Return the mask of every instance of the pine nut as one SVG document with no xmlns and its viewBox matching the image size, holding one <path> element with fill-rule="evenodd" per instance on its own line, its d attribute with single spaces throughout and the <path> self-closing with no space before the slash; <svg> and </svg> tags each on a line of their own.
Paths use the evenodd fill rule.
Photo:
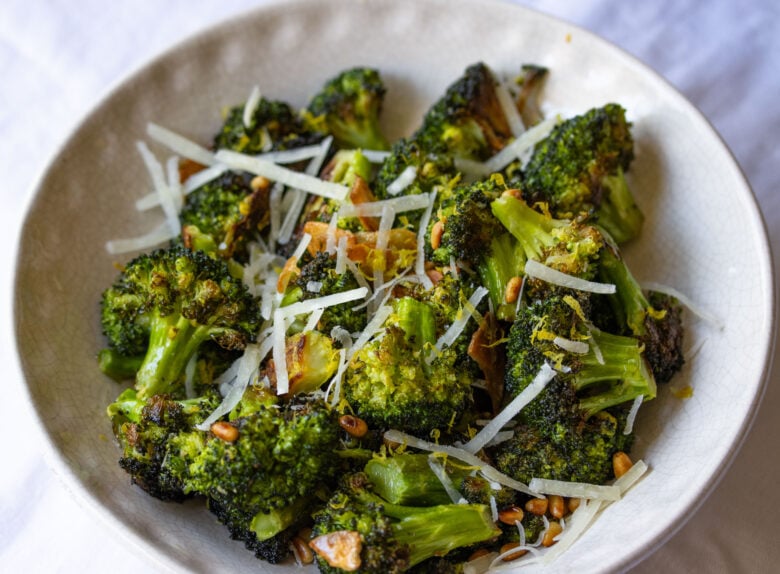
<svg viewBox="0 0 780 574">
<path fill-rule="evenodd" d="M 518 276 L 513 276 L 508 282 L 505 290 L 505 294 L 504 298 L 507 303 L 515 303 L 518 299 L 522 286 L 523 279 Z"/>
<path fill-rule="evenodd" d="M 234 442 L 238 439 L 239 433 L 238 429 L 230 423 L 223 421 L 218 421 L 211 425 L 210 430 L 215 436 L 227 442 Z"/>
<path fill-rule="evenodd" d="M 613 455 L 613 468 L 615 477 L 619 478 L 625 474 L 633 465 L 633 463 L 628 455 L 624 452 L 618 452 Z"/>
<path fill-rule="evenodd" d="M 570 498 L 567 503 L 568 509 L 572 513 L 577 510 L 581 503 L 581 499 L 579 498 Z"/>
<path fill-rule="evenodd" d="M 311 540 L 312 536 L 312 528 L 310 527 L 303 527 L 297 534 L 297 536 L 306 541 Z"/>
<path fill-rule="evenodd" d="M 553 539 L 557 536 L 562 532 L 561 524 L 555 521 L 551 521 L 548 527 L 543 536 L 542 543 L 543 546 L 548 547 L 552 546 L 556 541 Z"/>
<path fill-rule="evenodd" d="M 521 508 L 514 506 L 501 510 L 498 514 L 499 521 L 510 526 L 514 526 L 518 521 L 522 521 L 524 514 L 523 510 Z"/>
<path fill-rule="evenodd" d="M 357 571 L 361 565 L 362 542 L 359 533 L 355 531 L 335 531 L 315 537 L 309 543 L 309 547 L 322 558 L 332 567 L 348 571 Z"/>
<path fill-rule="evenodd" d="M 251 180 L 250 185 L 251 189 L 254 191 L 261 189 L 266 188 L 270 186 L 270 181 L 266 178 L 262 176 L 256 176 Z"/>
<path fill-rule="evenodd" d="M 307 565 L 314 562 L 314 555 L 311 549 L 303 538 L 296 536 L 291 539 L 290 545 L 298 563 L 302 565 Z"/>
<path fill-rule="evenodd" d="M 434 224 L 431 231 L 431 246 L 433 250 L 437 249 L 441 246 L 441 242 L 443 235 L 444 229 L 444 225 L 441 220 L 437 220 Z"/>
<path fill-rule="evenodd" d="M 502 194 L 503 196 L 507 196 L 522 200 L 522 192 L 520 189 L 514 188 L 515 189 L 511 189 L 505 190 Z"/>
<path fill-rule="evenodd" d="M 565 503 L 563 497 L 556 495 L 548 495 L 549 505 L 549 511 L 552 516 L 559 519 L 565 515 Z"/>
<path fill-rule="evenodd" d="M 527 550 L 517 550 L 519 551 L 509 554 L 501 559 L 504 561 L 512 561 L 522 556 L 527 553 Z M 520 546 L 520 542 L 512 542 L 504 544 L 500 549 L 498 553 L 503 554 L 513 548 L 516 548 Z"/>
<path fill-rule="evenodd" d="M 487 555 L 491 553 L 488 550 L 484 548 L 480 548 L 475 551 L 468 557 L 467 562 L 470 562 Z"/>
<path fill-rule="evenodd" d="M 525 506 L 525 510 L 535 515 L 542 516 L 546 514 L 548 506 L 548 499 L 535 498 L 526 502 Z"/>
<path fill-rule="evenodd" d="M 366 435 L 368 430 L 367 423 L 360 418 L 353 415 L 342 415 L 339 419 L 339 424 L 347 433 L 356 438 L 361 438 Z"/>
</svg>

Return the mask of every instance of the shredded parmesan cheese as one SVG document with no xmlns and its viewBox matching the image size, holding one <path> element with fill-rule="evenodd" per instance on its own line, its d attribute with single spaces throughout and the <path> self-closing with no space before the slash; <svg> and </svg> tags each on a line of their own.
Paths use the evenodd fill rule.
<svg viewBox="0 0 780 574">
<path fill-rule="evenodd" d="M 578 290 L 600 294 L 612 294 L 616 292 L 616 286 L 612 284 L 593 282 L 566 274 L 551 268 L 535 260 L 528 260 L 525 265 L 525 272 L 528 276 L 540 279 L 549 283 Z"/>
<path fill-rule="evenodd" d="M 446 347 L 451 346 L 464 330 L 472 314 L 462 309 L 459 316 L 439 338 L 436 342 L 434 346 L 435 351 L 431 352 L 426 359 L 429 364 L 433 362 L 438 354 Z M 467 303 L 475 309 L 489 291 L 484 287 L 480 285 L 472 294 Z"/>
<path fill-rule="evenodd" d="M 548 479 L 537 478 L 533 478 L 529 484 L 529 488 L 544 494 L 565 496 L 564 497 L 582 498 L 615 501 L 620 499 L 621 495 L 620 489 L 613 485 L 601 485 L 578 482 L 571 482 Z"/>
<path fill-rule="evenodd" d="M 435 189 L 429 193 L 428 200 L 428 204 L 420 220 L 417 241 L 417 255 L 415 265 L 415 272 L 422 282 L 425 289 L 430 289 L 434 286 L 432 282 L 425 272 L 425 236 L 432 214 L 435 203 L 436 195 Z"/>
<path fill-rule="evenodd" d="M 338 214 L 339 218 L 360 217 L 377 217 L 382 215 L 383 210 L 387 207 L 391 208 L 395 213 L 400 213 L 422 209 L 428 206 L 430 198 L 428 194 L 419 194 L 357 204 L 345 204 L 340 207 Z"/>
<path fill-rule="evenodd" d="M 428 455 L 428 465 L 439 480 L 453 503 L 458 504 L 463 498 L 454 485 L 443 465 L 434 454 Z"/>
<path fill-rule="evenodd" d="M 243 111 L 242 119 L 244 127 L 248 129 L 253 125 L 253 117 L 261 101 L 262 97 L 259 86 L 255 85 L 252 89 L 245 104 Z"/>
<path fill-rule="evenodd" d="M 587 343 L 580 341 L 575 341 L 558 336 L 553 338 L 553 343 L 557 346 L 572 353 L 579 354 L 586 354 L 589 350 L 589 346 Z"/>
<path fill-rule="evenodd" d="M 495 88 L 496 96 L 512 133 L 515 138 L 519 137 L 525 130 L 525 126 L 520 115 L 517 107 L 506 85 L 501 82 L 497 82 Z"/>
<path fill-rule="evenodd" d="M 149 137 L 168 148 L 175 153 L 181 156 L 207 166 L 215 165 L 216 161 L 213 154 L 202 146 L 168 129 L 153 123 L 147 123 L 147 133 Z"/>
<path fill-rule="evenodd" d="M 388 194 L 395 196 L 402 192 L 411 185 L 415 181 L 417 174 L 417 167 L 411 165 L 406 167 L 398 177 L 388 185 L 386 190 Z"/>
<path fill-rule="evenodd" d="M 624 435 L 628 435 L 633 432 L 633 428 L 638 411 L 644 400 L 644 395 L 640 395 L 635 398 L 627 416 L 625 426 L 623 433 Z"/>
<path fill-rule="evenodd" d="M 693 313 L 702 319 L 710 323 L 721 331 L 724 327 L 723 322 L 716 316 L 701 308 L 690 298 L 675 288 L 657 283 L 651 282 L 643 282 L 641 286 L 643 290 L 655 291 L 675 298 L 684 306 Z"/>
</svg>

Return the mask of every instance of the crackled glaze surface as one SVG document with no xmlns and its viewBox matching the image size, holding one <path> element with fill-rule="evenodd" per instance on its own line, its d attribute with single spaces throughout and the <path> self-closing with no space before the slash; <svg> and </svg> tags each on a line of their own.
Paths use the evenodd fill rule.
<svg viewBox="0 0 780 574">
<path fill-rule="evenodd" d="M 244 569 L 284 573 L 290 568 L 263 566 L 228 535 L 200 505 L 163 505 L 127 484 L 127 478 L 116 465 L 117 453 L 103 409 L 120 391 L 96 371 L 94 357 L 101 344 L 97 300 L 115 274 L 114 259 L 102 249 L 106 239 L 139 234 L 160 221 L 134 212 L 133 201 L 148 191 L 147 177 L 134 146 L 151 120 L 206 144 L 217 127 L 221 107 L 243 101 L 252 85 L 259 84 L 266 95 L 300 105 L 327 77 L 347 66 L 362 64 L 380 67 L 389 87 L 384 121 L 391 137 L 409 133 L 424 110 L 467 65 L 481 59 L 503 74 L 514 75 L 523 63 L 547 65 L 552 72 L 544 94 L 546 110 L 578 112 L 614 100 L 626 107 L 633 122 L 638 154 L 629 177 L 647 220 L 641 241 L 627 248 L 627 257 L 639 278 L 675 286 L 720 319 L 724 329 L 692 319 L 688 344 L 702 347 L 677 380 L 693 386 L 694 398 L 680 402 L 668 393 L 639 411 L 636 452 L 653 470 L 622 502 L 611 506 L 556 566 L 556 570 L 585 572 L 623 568 L 649 551 L 685 519 L 723 469 L 743 435 L 758 400 L 771 339 L 772 281 L 766 240 L 753 197 L 729 153 L 703 118 L 663 81 L 637 62 L 587 32 L 515 6 L 464 2 L 410 1 L 339 2 L 335 0 L 274 5 L 223 25 L 165 55 L 118 87 L 79 128 L 45 174 L 23 230 L 16 287 L 16 323 L 21 357 L 32 400 L 51 443 L 60 473 L 82 500 L 167 566 L 184 571 L 235 572 Z"/>
</svg>

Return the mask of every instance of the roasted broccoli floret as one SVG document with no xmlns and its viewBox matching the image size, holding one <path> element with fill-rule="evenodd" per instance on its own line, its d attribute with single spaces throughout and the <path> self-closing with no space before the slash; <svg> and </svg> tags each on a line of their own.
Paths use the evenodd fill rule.
<svg viewBox="0 0 780 574">
<path fill-rule="evenodd" d="M 656 380 L 660 383 L 667 383 L 684 365 L 682 313 L 682 308 L 675 298 L 659 293 L 645 294 L 614 245 L 608 242 L 601 258 L 600 274 L 604 282 L 616 284 L 616 293 L 609 296 L 609 301 L 621 327 L 631 334 L 640 339 L 645 346 L 645 353 Z"/>
<path fill-rule="evenodd" d="M 226 349 L 242 349 L 253 337 L 258 327 L 257 305 L 242 282 L 232 277 L 225 262 L 212 259 L 202 251 L 192 251 L 180 246 L 141 255 L 129 262 L 113 285 L 102 294 L 102 325 L 110 347 L 125 356 L 145 356 L 136 374 L 136 387 L 139 397 L 144 399 L 154 395 L 180 391 L 185 366 L 205 342 L 214 341 Z"/>
<path fill-rule="evenodd" d="M 545 363 L 558 371 L 556 378 L 565 385 L 548 387 L 521 412 L 526 419 L 540 422 L 550 419 L 550 414 L 570 411 L 572 420 L 584 420 L 609 407 L 632 401 L 639 395 L 651 400 L 656 394 L 655 381 L 643 354 L 643 347 L 636 338 L 606 333 L 588 325 L 582 307 L 570 296 L 554 296 L 542 301 L 535 301 L 522 309 L 510 331 L 507 352 L 506 389 L 510 397 L 517 395 L 531 383 Z M 564 398 L 573 398 L 572 405 L 563 407 Z"/>
<path fill-rule="evenodd" d="M 336 273 L 336 258 L 324 252 L 318 252 L 311 260 L 302 266 L 296 279 L 288 288 L 285 298 L 285 304 L 321 297 L 359 288 L 359 284 L 352 273 L 348 269 L 341 273 Z M 329 334 L 334 327 L 338 326 L 352 333 L 362 331 L 366 324 L 367 316 L 365 309 L 353 310 L 359 303 L 349 302 L 326 308 L 321 317 L 317 327 L 321 332 Z"/>
<path fill-rule="evenodd" d="M 219 403 L 219 397 L 213 393 L 199 398 L 176 401 L 165 395 L 155 395 L 145 400 L 139 398 L 134 389 L 126 389 L 107 409 L 114 433 L 123 451 L 118 465 L 130 475 L 132 482 L 153 496 L 162 500 L 181 501 L 189 496 L 181 479 L 175 475 L 167 464 L 171 440 L 180 434 L 193 432 L 193 426 L 203 421 Z"/>
<path fill-rule="evenodd" d="M 338 146 L 342 148 L 381 150 L 388 149 L 389 145 L 381 130 L 379 119 L 386 90 L 379 73 L 373 69 L 362 67 L 357 67 L 344 71 L 328 81 L 312 99 L 307 108 L 311 124 L 333 135 Z"/>
<path fill-rule="evenodd" d="M 477 63 L 467 68 L 461 77 L 449 86 L 444 96 L 433 105 L 425 115 L 422 125 L 413 136 L 423 150 L 437 152 L 443 149 L 449 156 L 477 160 L 485 160 L 504 147 L 513 136 L 501 105 L 496 95 L 496 80 L 490 69 L 483 63 Z"/>
<path fill-rule="evenodd" d="M 273 150 L 291 149 L 320 142 L 326 134 L 310 126 L 287 103 L 261 98 L 252 115 L 248 127 L 244 122 L 245 105 L 232 107 L 227 111 L 224 123 L 214 140 L 214 149 L 226 149 L 252 155 Z"/>
<path fill-rule="evenodd" d="M 390 504 L 371 491 L 371 485 L 365 474 L 359 473 L 346 478 L 341 489 L 332 497 L 323 510 L 316 514 L 311 545 L 315 550 L 320 571 L 327 574 L 349 571 L 382 574 L 401 573 L 430 558 L 443 556 L 456 549 L 495 538 L 500 535 L 500 531 L 492 521 L 490 509 L 486 505 L 463 504 L 446 504 L 423 507 L 405 506 Z"/>
<path fill-rule="evenodd" d="M 521 188 L 528 194 L 530 204 L 540 201 L 548 203 L 554 216 L 560 218 L 572 218 L 581 213 L 593 213 L 599 223 L 620 243 L 624 242 L 637 236 L 643 223 L 643 216 L 628 187 L 624 173 L 628 170 L 633 157 L 633 141 L 623 107 L 616 104 L 609 104 L 563 122 L 554 129 L 549 136 L 537 145 L 524 171 Z"/>
<path fill-rule="evenodd" d="M 229 171 L 221 176 L 201 186 L 186 196 L 180 215 L 182 226 L 182 243 L 187 247 L 194 250 L 202 250 L 214 256 L 227 259 L 232 258 L 243 263 L 248 259 L 247 244 L 269 223 L 269 190 L 267 180 L 260 185 L 252 186 L 252 175 L 245 173 Z"/>
<path fill-rule="evenodd" d="M 393 427 L 406 429 L 410 432 L 425 434 L 434 429 L 447 427 L 457 421 L 471 401 L 471 375 L 454 367 L 461 357 L 455 348 L 448 347 L 437 353 L 433 346 L 437 340 L 435 308 L 431 304 L 409 297 L 404 297 L 393 302 L 394 311 L 384 323 L 384 331 L 356 352 L 345 374 L 343 387 L 346 399 L 358 415 L 377 428 Z"/>
</svg>

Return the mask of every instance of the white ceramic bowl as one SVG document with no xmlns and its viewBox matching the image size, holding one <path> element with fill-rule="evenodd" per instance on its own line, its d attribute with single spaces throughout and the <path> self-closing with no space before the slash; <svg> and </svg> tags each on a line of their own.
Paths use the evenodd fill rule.
<svg viewBox="0 0 780 574">
<path fill-rule="evenodd" d="M 259 84 L 265 95 L 302 105 L 323 81 L 342 69 L 357 64 L 379 67 L 389 87 L 384 122 L 391 137 L 410 133 L 427 107 L 466 66 L 482 59 L 501 74 L 516 75 L 524 62 L 547 66 L 552 71 L 543 96 L 547 109 L 581 111 L 613 100 L 624 105 L 633 121 L 637 155 L 630 174 L 633 190 L 647 218 L 642 238 L 626 251 L 639 278 L 674 286 L 718 317 L 724 328 L 696 319 L 690 320 L 688 345 L 702 345 L 675 382 L 693 387 L 692 399 L 678 400 L 666 388 L 639 412 L 635 453 L 653 469 L 620 503 L 609 507 L 579 542 L 556 564 L 555 570 L 584 572 L 620 570 L 641 559 L 681 526 L 723 473 L 744 436 L 759 402 L 772 342 L 774 310 L 771 265 L 764 228 L 751 191 L 728 150 L 696 109 L 651 70 L 606 42 L 574 26 L 513 5 L 444 0 L 347 2 L 321 0 L 271 5 L 213 28 L 168 52 L 122 83 L 85 119 L 42 176 L 21 237 L 16 280 L 15 321 L 19 351 L 31 399 L 50 442 L 57 470 L 82 501 L 166 566 L 181 570 L 230 573 L 246 570 L 286 572 L 290 567 L 271 567 L 259 562 L 198 504 L 163 504 L 134 488 L 116 463 L 118 455 L 104 411 L 120 390 L 97 371 L 94 355 L 102 345 L 98 312 L 99 293 L 115 278 L 114 259 L 103 249 L 106 240 L 148 230 L 160 220 L 134 211 L 133 201 L 148 191 L 147 177 L 134 146 L 152 120 L 206 144 L 220 124 L 220 108 L 244 101 L 252 85 Z"/>
</svg>

